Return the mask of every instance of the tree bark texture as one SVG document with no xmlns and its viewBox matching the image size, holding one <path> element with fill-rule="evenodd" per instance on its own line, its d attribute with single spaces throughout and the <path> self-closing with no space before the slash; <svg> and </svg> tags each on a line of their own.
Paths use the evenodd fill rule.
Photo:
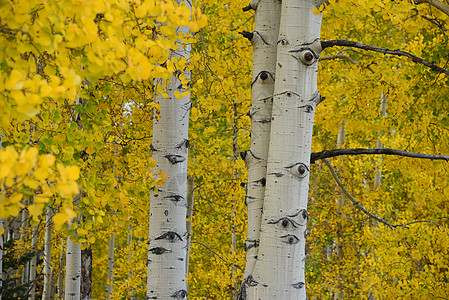
<svg viewBox="0 0 449 300">
<path fill-rule="evenodd" d="M 322 49 L 320 39 L 321 15 L 314 15 L 312 9 L 315 3 L 309 0 L 283 0 L 282 5 L 279 34 L 277 46 L 276 80 L 274 90 L 267 172 L 260 237 L 260 245 L 254 270 L 250 279 L 245 282 L 247 299 L 306 299 L 305 278 L 305 241 L 307 232 L 306 225 L 308 217 L 307 208 L 310 161 L 313 121 L 316 106 L 321 100 L 317 87 L 317 79 L 318 59 Z"/>
<path fill-rule="evenodd" d="M 160 118 L 154 117 L 152 148 L 152 156 L 157 162 L 157 167 L 167 175 L 164 185 L 151 193 L 150 206 L 149 237 L 147 280 L 147 299 L 187 299 L 186 270 L 187 238 L 186 222 L 187 206 L 187 168 L 189 141 L 188 136 L 189 113 L 191 105 L 190 94 L 177 99 L 174 92 L 185 93 L 187 87 L 180 82 L 179 73 L 175 73 L 167 84 L 160 80 L 156 80 L 156 84 L 168 94 L 168 98 L 161 97 L 160 93 L 156 92 L 154 101 L 160 104 Z M 179 49 L 171 52 L 170 58 L 189 59 L 191 46 L 178 40 Z M 189 32 L 188 27 L 184 26 L 178 29 L 181 35 Z M 184 70 L 184 76 L 190 79 L 190 73 Z M 184 3 L 190 8 L 189 1 Z"/>
</svg>

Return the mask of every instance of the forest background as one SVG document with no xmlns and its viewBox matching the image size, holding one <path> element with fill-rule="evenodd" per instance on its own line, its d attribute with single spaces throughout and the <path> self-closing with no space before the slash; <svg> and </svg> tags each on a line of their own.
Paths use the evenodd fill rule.
<svg viewBox="0 0 449 300">
<path fill-rule="evenodd" d="M 187 39 L 193 47 L 188 67 L 191 71 L 190 87 L 191 93 L 189 174 L 194 180 L 194 203 L 188 283 L 190 299 L 231 299 L 237 292 L 245 265 L 246 212 L 245 199 L 246 166 L 239 154 L 249 149 L 252 46 L 239 32 L 253 30 L 252 12 L 243 12 L 246 1 L 195 1 L 192 17 L 189 10 L 176 8 L 171 2 L 131 1 L 49 2 L 44 6 L 38 1 L 2 1 L 0 14 L 1 122 L 2 149 L 0 158 L 1 212 L 4 243 L 15 238 L 15 243 L 2 254 L 18 259 L 31 250 L 42 253 L 48 206 L 55 226 L 52 238 L 52 283 L 59 294 L 58 277 L 63 275 L 66 236 L 77 233 L 73 240 L 92 252 L 92 299 L 106 298 L 108 247 L 115 248 L 112 299 L 145 298 L 148 223 L 149 191 L 169 179 L 159 172 L 151 155 L 152 121 L 159 104 L 153 102 L 154 78 L 169 78 L 174 70 L 182 70 L 187 64 L 183 61 L 164 62 L 174 45 L 177 26 L 188 24 L 195 36 Z M 410 224 L 393 230 L 378 224 L 357 209 L 343 194 L 326 165 L 318 161 L 311 166 L 306 274 L 308 297 L 312 299 L 329 299 L 341 293 L 348 299 L 392 298 L 405 299 L 449 299 L 449 240 L 448 233 L 449 184 L 447 163 L 391 156 L 343 156 L 331 160 L 350 194 L 370 211 L 394 224 Z M 312 152 L 340 148 L 388 148 L 432 154 L 449 154 L 448 77 L 405 58 L 347 48 L 333 48 L 323 51 L 319 65 L 319 91 L 326 99 L 316 108 Z M 431 5 L 404 1 L 347 1 L 334 2 L 323 11 L 322 40 L 347 39 L 385 48 L 405 50 L 445 68 L 448 64 L 447 14 Z M 25 263 L 19 268 L 4 269 L 3 276 L 21 281 Z M 43 277 L 37 275 L 36 294 L 42 293 Z M 78 204 L 73 206 L 73 194 L 83 191 Z M 69 228 L 68 222 L 77 215 L 80 220 Z M 154 39 L 161 34 L 166 39 Z"/>
</svg>

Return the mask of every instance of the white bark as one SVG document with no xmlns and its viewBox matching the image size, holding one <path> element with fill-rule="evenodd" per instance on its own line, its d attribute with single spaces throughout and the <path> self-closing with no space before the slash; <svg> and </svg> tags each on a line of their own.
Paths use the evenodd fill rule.
<svg viewBox="0 0 449 300">
<path fill-rule="evenodd" d="M 194 181 L 193 177 L 189 176 L 187 179 L 187 216 L 186 228 L 187 234 L 187 244 L 186 265 L 186 276 L 188 275 L 189 271 L 189 264 L 190 250 L 191 244 L 192 222 L 193 213 L 194 201 Z"/>
<path fill-rule="evenodd" d="M 43 293 L 42 300 L 49 300 L 51 296 L 51 278 L 52 274 L 51 265 L 51 251 L 53 222 L 52 221 L 52 209 L 49 205 L 46 210 L 46 226 L 45 230 L 44 251 L 44 260 L 43 264 L 44 264 L 43 274 L 44 278 Z"/>
<path fill-rule="evenodd" d="M 152 147 L 152 156 L 158 163 L 157 167 L 163 171 L 168 176 L 164 185 L 151 193 L 150 208 L 149 238 L 147 280 L 147 299 L 186 299 L 187 295 L 186 272 L 187 235 L 186 226 L 187 202 L 187 166 L 189 142 L 188 137 L 188 127 L 190 107 L 190 93 L 180 99 L 176 99 L 175 91 L 182 93 L 186 91 L 186 86 L 183 86 L 176 73 L 163 87 L 169 98 L 163 98 L 156 92 L 155 101 L 161 105 L 160 112 L 160 120 L 154 119 Z M 171 57 L 189 59 L 191 47 L 178 40 L 179 49 L 171 52 Z M 178 29 L 181 34 L 189 32 L 188 27 L 184 26 Z M 189 72 L 183 72 L 186 77 L 190 77 Z M 156 80 L 157 84 L 162 85 L 161 80 Z M 189 1 L 184 3 L 190 8 Z"/>
<path fill-rule="evenodd" d="M 26 240 L 26 236 L 28 235 L 27 231 L 28 223 L 27 217 L 28 219 L 28 214 L 26 209 L 22 209 L 22 228 L 20 236 L 20 240 L 22 240 L 22 241 Z M 29 278 L 29 269 L 30 263 L 29 261 L 24 264 L 24 266 L 22 270 L 22 277 L 21 281 L 23 285 L 24 284 L 28 282 Z M 25 201 L 25 205 L 27 206 L 29 201 Z"/>
<path fill-rule="evenodd" d="M 35 253 L 31 260 L 30 265 L 30 270 L 29 279 L 33 286 L 32 286 L 29 297 L 30 300 L 34 300 L 35 298 L 35 289 L 36 285 L 34 281 L 36 280 L 36 275 L 37 253 L 37 246 L 36 248 L 37 243 L 37 239 L 38 231 L 36 226 L 32 226 L 32 233 L 31 248 L 34 253 L 35 251 Z"/>
<path fill-rule="evenodd" d="M 322 49 L 319 39 L 321 20 L 321 15 L 313 15 L 314 2 L 310 0 L 283 0 L 277 52 L 276 79 L 274 92 L 266 185 L 261 228 L 259 252 L 251 281 L 246 282 L 247 299 L 306 299 L 304 270 L 306 257 L 305 250 L 308 190 L 313 120 L 315 109 L 321 98 L 317 90 L 317 67 L 318 57 Z"/>
<path fill-rule="evenodd" d="M 107 300 L 112 298 L 113 287 L 113 283 L 114 277 L 113 279 L 114 264 L 114 260 L 115 240 L 115 235 L 111 234 L 108 245 L 108 253 L 107 272 L 106 293 L 106 298 Z"/>
<path fill-rule="evenodd" d="M 68 236 L 66 247 L 66 265 L 65 288 L 65 300 L 79 300 L 81 294 L 80 290 L 81 284 L 81 252 L 79 244 L 75 244 Z"/>
<path fill-rule="evenodd" d="M 374 179 L 374 189 L 380 187 L 381 183 L 382 174 L 381 170 L 382 160 L 382 156 L 380 156 L 380 162 L 376 162 L 376 167 Z M 387 116 L 386 110 L 386 106 L 388 99 L 388 95 L 385 95 L 382 90 L 381 94 L 380 115 L 381 118 Z M 376 143 L 376 148 L 383 148 L 383 146 L 380 140 L 380 138 L 379 137 Z M 381 133 L 381 132 L 377 133 L 380 137 Z"/>
<path fill-rule="evenodd" d="M 250 150 L 246 152 L 245 159 L 248 170 L 247 193 L 246 201 L 248 213 L 248 219 L 247 238 L 245 243 L 246 255 L 246 262 L 244 278 L 240 293 L 244 293 L 245 283 L 251 278 L 258 252 L 262 211 L 266 180 L 266 170 L 268 155 L 268 147 L 270 134 L 272 103 L 276 65 L 277 39 L 278 39 L 281 5 L 279 0 L 252 0 L 249 6 L 255 10 L 255 29 L 251 41 L 253 45 L 252 103 L 250 112 L 251 120 L 251 145 Z"/>
<path fill-rule="evenodd" d="M 63 272 L 64 252 L 64 242 L 62 242 L 60 254 L 59 259 L 58 280 L 57 278 L 57 294 L 56 292 L 57 299 L 63 298 L 64 290 L 64 286 L 63 282 L 64 280 L 63 276 Z"/>
</svg>

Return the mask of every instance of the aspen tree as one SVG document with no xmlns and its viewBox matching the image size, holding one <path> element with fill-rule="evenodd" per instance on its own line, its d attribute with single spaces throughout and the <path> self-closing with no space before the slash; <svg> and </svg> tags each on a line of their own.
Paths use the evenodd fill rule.
<svg viewBox="0 0 449 300">
<path fill-rule="evenodd" d="M 51 264 L 52 236 L 53 224 L 52 217 L 53 213 L 52 211 L 52 207 L 49 205 L 46 210 L 46 215 L 45 213 L 46 219 L 45 235 L 44 244 L 44 263 L 43 261 L 44 267 L 43 272 L 44 280 L 42 300 L 47 300 L 51 299 L 51 281 L 52 275 Z"/>
<path fill-rule="evenodd" d="M 308 0 L 283 0 L 282 5 L 276 63 L 276 78 L 274 89 L 266 183 L 259 248 L 256 262 L 251 281 L 246 280 L 246 294 L 241 297 L 245 299 L 306 299 L 304 274 L 305 262 L 305 242 L 306 234 L 309 167 L 311 150 L 313 118 L 316 106 L 321 100 L 317 87 L 317 65 L 319 56 L 322 49 L 320 39 L 321 15 L 315 15 L 312 10 L 318 3 Z"/>
<path fill-rule="evenodd" d="M 253 46 L 252 104 L 249 114 L 251 118 L 251 148 L 242 155 L 247 165 L 248 170 L 247 191 L 246 201 L 248 214 L 248 221 L 247 236 L 245 244 L 246 256 L 246 262 L 244 278 L 244 282 L 251 281 L 254 266 L 256 262 L 259 244 L 263 202 L 265 192 L 267 159 L 268 155 L 268 146 L 270 134 L 272 104 L 275 76 L 277 43 L 279 28 L 281 4 L 278 0 L 254 0 L 242 10 L 246 11 L 251 9 L 255 10 L 255 28 L 253 33 L 245 32 L 240 33 L 250 40 Z M 245 285 L 243 283 L 240 293 L 244 293 Z"/>
<path fill-rule="evenodd" d="M 184 70 L 175 71 L 174 75 L 166 82 L 161 78 L 155 80 L 156 88 L 154 101 L 160 104 L 160 114 L 155 114 L 153 129 L 152 150 L 152 156 L 157 162 L 157 167 L 167 175 L 165 185 L 151 192 L 147 270 L 147 299 L 184 299 L 187 295 L 186 270 L 187 238 L 186 224 L 187 206 L 187 168 L 189 141 L 188 136 L 189 113 L 191 104 L 190 99 L 190 94 L 186 89 L 190 78 L 190 74 L 186 66 L 190 57 L 191 46 L 182 42 L 182 38 L 176 41 L 177 49 L 171 51 L 167 65 L 173 60 L 184 62 Z M 186 38 L 190 31 L 187 26 L 181 26 L 178 31 L 180 35 Z M 191 6 L 188 1 L 176 0 L 178 5 L 185 6 L 190 10 Z"/>
</svg>

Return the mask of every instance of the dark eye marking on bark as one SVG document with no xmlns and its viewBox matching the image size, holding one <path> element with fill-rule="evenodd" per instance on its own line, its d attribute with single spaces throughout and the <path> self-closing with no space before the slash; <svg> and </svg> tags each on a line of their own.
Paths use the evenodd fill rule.
<svg viewBox="0 0 449 300">
<path fill-rule="evenodd" d="M 182 237 L 177 233 L 172 231 L 169 231 L 162 234 L 155 238 L 155 240 L 159 240 L 164 239 L 169 241 L 172 242 L 178 241 L 182 241 Z"/>
<path fill-rule="evenodd" d="M 175 164 L 185 161 L 186 158 L 180 155 L 172 154 L 168 154 L 164 156 L 169 160 L 171 164 Z"/>
<path fill-rule="evenodd" d="M 184 200 L 184 197 L 180 195 L 168 195 L 170 196 L 165 196 L 164 199 L 167 199 L 174 202 L 178 202 Z"/>
<path fill-rule="evenodd" d="M 300 224 L 292 219 L 288 217 L 284 217 L 277 219 L 268 221 L 267 223 L 270 224 L 276 224 L 280 223 L 281 226 L 285 228 L 290 227 L 296 228 L 301 225 Z"/>
<path fill-rule="evenodd" d="M 295 282 L 297 283 L 293 283 L 292 286 L 297 289 L 300 289 L 304 287 L 305 285 L 305 283 L 303 282 Z"/>
<path fill-rule="evenodd" d="M 286 167 L 292 175 L 296 176 L 300 178 L 303 178 L 307 176 L 309 172 L 309 168 L 303 163 L 299 162 L 288 166 Z"/>
<path fill-rule="evenodd" d="M 175 299 L 185 299 L 187 296 L 187 291 L 185 290 L 178 290 L 178 291 L 174 293 L 174 294 L 170 296 Z"/>
<path fill-rule="evenodd" d="M 298 237 L 296 237 L 296 236 L 292 234 L 287 234 L 289 235 L 285 235 L 281 236 L 281 238 L 284 243 L 291 244 L 297 244 L 299 241 Z"/>
<path fill-rule="evenodd" d="M 156 248 L 152 248 L 148 250 L 150 252 L 154 254 L 159 255 L 163 254 L 167 252 L 171 252 L 171 251 L 165 248 L 161 247 L 154 247 Z"/>
</svg>

